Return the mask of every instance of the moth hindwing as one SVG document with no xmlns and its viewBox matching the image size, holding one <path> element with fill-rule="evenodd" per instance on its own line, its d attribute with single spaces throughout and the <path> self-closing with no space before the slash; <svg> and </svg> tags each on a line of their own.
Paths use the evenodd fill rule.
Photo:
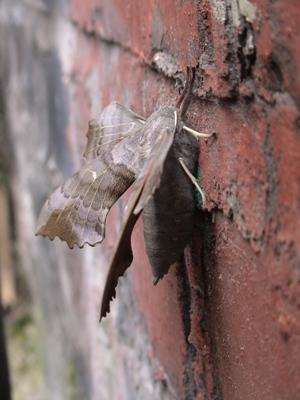
<svg viewBox="0 0 300 400">
<path fill-rule="evenodd" d="M 90 122 L 87 134 L 87 143 L 84 150 L 81 168 L 52 194 L 42 208 L 37 225 L 37 234 L 47 236 L 52 240 L 57 237 L 66 242 L 71 249 L 76 245 L 81 247 L 86 243 L 92 246 L 103 241 L 105 234 L 105 223 L 107 214 L 112 206 L 134 181 L 139 163 L 139 157 L 133 143 L 137 141 L 145 122 L 143 118 L 114 101 L 95 119 Z"/>
</svg>

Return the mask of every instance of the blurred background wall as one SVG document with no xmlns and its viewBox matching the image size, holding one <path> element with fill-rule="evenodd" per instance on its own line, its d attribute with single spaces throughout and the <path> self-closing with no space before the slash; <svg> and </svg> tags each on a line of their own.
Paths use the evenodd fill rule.
<svg viewBox="0 0 300 400">
<path fill-rule="evenodd" d="M 0 255 L 3 305 L 5 309 L 13 393 L 16 399 L 87 399 L 162 399 L 289 400 L 298 398 L 300 387 L 299 217 L 299 125 L 300 73 L 299 39 L 300 13 L 297 1 L 227 0 L 144 1 L 132 0 L 0 0 Z M 201 183 L 207 195 L 206 209 L 195 216 L 195 235 L 182 260 L 156 288 L 152 287 L 149 263 L 145 254 L 141 221 L 133 233 L 135 260 L 131 269 L 120 282 L 110 316 L 98 325 L 99 305 L 107 267 L 119 229 L 125 200 L 121 199 L 111 212 L 104 245 L 72 251 L 57 239 L 53 242 L 34 236 L 36 220 L 42 204 L 54 188 L 79 167 L 88 121 L 114 99 L 147 117 L 162 104 L 175 104 L 188 65 L 198 67 L 193 100 L 188 115 L 189 123 L 200 131 L 217 132 L 217 140 L 200 143 Z"/>
<path fill-rule="evenodd" d="M 103 260 L 101 253 L 69 251 L 60 243 L 50 243 L 34 236 L 36 217 L 45 198 L 58 183 L 74 169 L 79 160 L 79 155 L 68 141 L 67 130 L 70 122 L 69 101 L 71 88 L 67 82 L 67 55 L 63 57 L 64 52 L 70 52 L 70 38 L 73 28 L 64 16 L 66 5 L 53 2 L 0 1 L 1 79 L 1 99 L 5 109 L 1 143 L 5 143 L 7 149 L 3 152 L 5 181 L 2 206 L 11 207 L 13 215 L 7 214 L 11 221 L 3 225 L 7 239 L 13 238 L 12 245 L 6 239 L 6 246 L 15 246 L 7 250 L 18 267 L 17 274 L 22 274 L 21 283 L 26 279 L 28 299 L 23 290 L 16 301 L 22 303 L 28 300 L 32 305 L 34 318 L 37 322 L 38 332 L 34 345 L 38 347 L 38 357 L 42 365 L 45 379 L 43 385 L 31 379 L 32 388 L 25 387 L 19 398 L 40 398 L 59 399 L 76 398 L 81 399 L 112 398 L 110 379 L 111 361 L 106 350 L 109 337 L 103 330 L 99 331 L 97 319 L 101 280 L 99 267 Z M 23 381 L 21 374 L 12 382 L 17 392 Z M 16 302 L 8 292 L 3 301 Z M 8 256 L 3 261 L 4 267 L 10 261 Z M 18 357 L 18 352 L 11 354 L 14 359 Z M 5 291 L 11 279 L 6 279 Z M 83 131 L 77 137 L 84 137 Z"/>
</svg>

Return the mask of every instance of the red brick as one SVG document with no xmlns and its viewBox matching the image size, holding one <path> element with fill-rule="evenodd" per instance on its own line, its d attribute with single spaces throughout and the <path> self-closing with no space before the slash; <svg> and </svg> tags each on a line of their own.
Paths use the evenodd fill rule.
<svg viewBox="0 0 300 400">
<path fill-rule="evenodd" d="M 91 95 L 84 83 L 94 71 L 99 81 L 99 97 L 102 107 L 115 98 L 147 117 L 162 104 L 174 104 L 178 94 L 174 82 L 149 68 L 155 50 L 162 49 L 175 56 L 183 72 L 187 65 L 195 65 L 208 49 L 213 55 L 212 63 L 197 72 L 197 85 L 194 98 L 188 113 L 189 123 L 200 131 L 217 132 L 217 138 L 200 143 L 201 183 L 207 195 L 206 212 L 197 216 L 197 228 L 191 251 L 186 274 L 175 266 L 157 287 L 152 286 L 150 268 L 144 248 L 141 222 L 133 234 L 134 263 L 131 274 L 138 305 L 145 319 L 155 354 L 179 389 L 181 399 L 193 392 L 194 398 L 221 398 L 233 400 L 273 399 L 284 400 L 297 398 L 299 390 L 300 359 L 299 316 L 299 253 L 300 249 L 299 204 L 299 74 L 300 60 L 298 52 L 300 15 L 297 1 L 256 2 L 255 20 L 246 23 L 245 18 L 237 28 L 230 19 L 227 25 L 212 7 L 213 2 L 179 2 L 174 8 L 174 1 L 151 2 L 121 1 L 80 2 L 73 0 L 70 7 L 72 18 L 78 26 L 79 46 L 73 74 L 78 86 L 72 102 L 73 112 L 81 113 L 80 130 L 86 124 Z M 241 45 L 241 30 L 252 32 L 257 56 L 246 76 L 242 76 Z M 111 219 L 107 227 L 115 232 L 115 220 Z M 90 36 L 80 33 L 81 29 L 97 34 Z M 181 297 L 186 289 L 186 298 Z"/>
</svg>

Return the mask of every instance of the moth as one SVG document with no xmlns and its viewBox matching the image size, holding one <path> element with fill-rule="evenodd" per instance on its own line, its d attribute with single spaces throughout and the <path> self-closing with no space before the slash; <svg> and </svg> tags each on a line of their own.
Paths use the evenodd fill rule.
<svg viewBox="0 0 300 400">
<path fill-rule="evenodd" d="M 46 236 L 52 240 L 57 237 L 66 242 L 71 249 L 75 246 L 82 247 L 87 243 L 92 246 L 102 242 L 105 236 L 105 225 L 108 212 L 121 195 L 132 185 L 131 192 L 125 211 L 121 231 L 109 269 L 102 300 L 100 320 L 109 312 L 110 302 L 115 296 L 119 278 L 131 264 L 133 259 L 131 244 L 131 236 L 134 226 L 141 214 L 143 218 L 146 249 L 152 269 L 154 285 L 167 273 L 171 265 L 177 261 L 191 238 L 195 208 L 191 181 L 199 190 L 204 202 L 204 195 L 192 172 L 196 169 L 199 152 L 198 138 L 211 136 L 188 128 L 183 121 L 189 101 L 195 75 L 193 70 L 189 69 L 186 85 L 176 106 L 165 106 L 156 111 L 146 119 L 116 102 L 107 106 L 97 118 L 89 122 L 86 146 L 84 150 L 82 167 L 53 193 L 43 206 L 38 221 L 36 234 Z"/>
</svg>

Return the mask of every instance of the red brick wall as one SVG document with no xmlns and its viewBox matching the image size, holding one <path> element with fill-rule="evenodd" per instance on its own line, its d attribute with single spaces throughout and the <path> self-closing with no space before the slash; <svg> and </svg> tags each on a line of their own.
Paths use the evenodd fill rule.
<svg viewBox="0 0 300 400">
<path fill-rule="evenodd" d="M 201 399 L 297 399 L 300 391 L 299 233 L 299 114 L 300 80 L 299 68 L 300 10 L 298 1 L 195 1 L 139 1 L 135 0 L 91 1 L 84 2 L 73 0 L 70 4 L 71 17 L 81 38 L 73 73 L 79 81 L 76 103 L 77 112 L 84 116 L 83 128 L 89 116 L 90 108 L 84 86 L 87 77 L 95 68 L 99 77 L 99 89 L 103 106 L 115 97 L 147 117 L 161 104 L 174 104 L 178 94 L 173 78 L 181 78 L 188 65 L 197 66 L 197 79 L 193 101 L 188 114 L 189 123 L 202 132 L 217 131 L 217 141 L 201 143 L 200 163 L 203 188 L 207 196 L 206 210 L 198 213 L 194 241 L 185 254 L 185 262 L 173 268 L 167 277 L 156 287 L 152 287 L 149 264 L 145 254 L 141 222 L 136 229 L 133 241 L 135 261 L 131 272 L 135 297 L 138 307 L 145 319 L 155 354 L 177 388 L 180 398 Z M 115 48 L 113 57 L 106 55 L 105 46 Z M 174 58 L 164 62 L 166 55 Z"/>
</svg>

